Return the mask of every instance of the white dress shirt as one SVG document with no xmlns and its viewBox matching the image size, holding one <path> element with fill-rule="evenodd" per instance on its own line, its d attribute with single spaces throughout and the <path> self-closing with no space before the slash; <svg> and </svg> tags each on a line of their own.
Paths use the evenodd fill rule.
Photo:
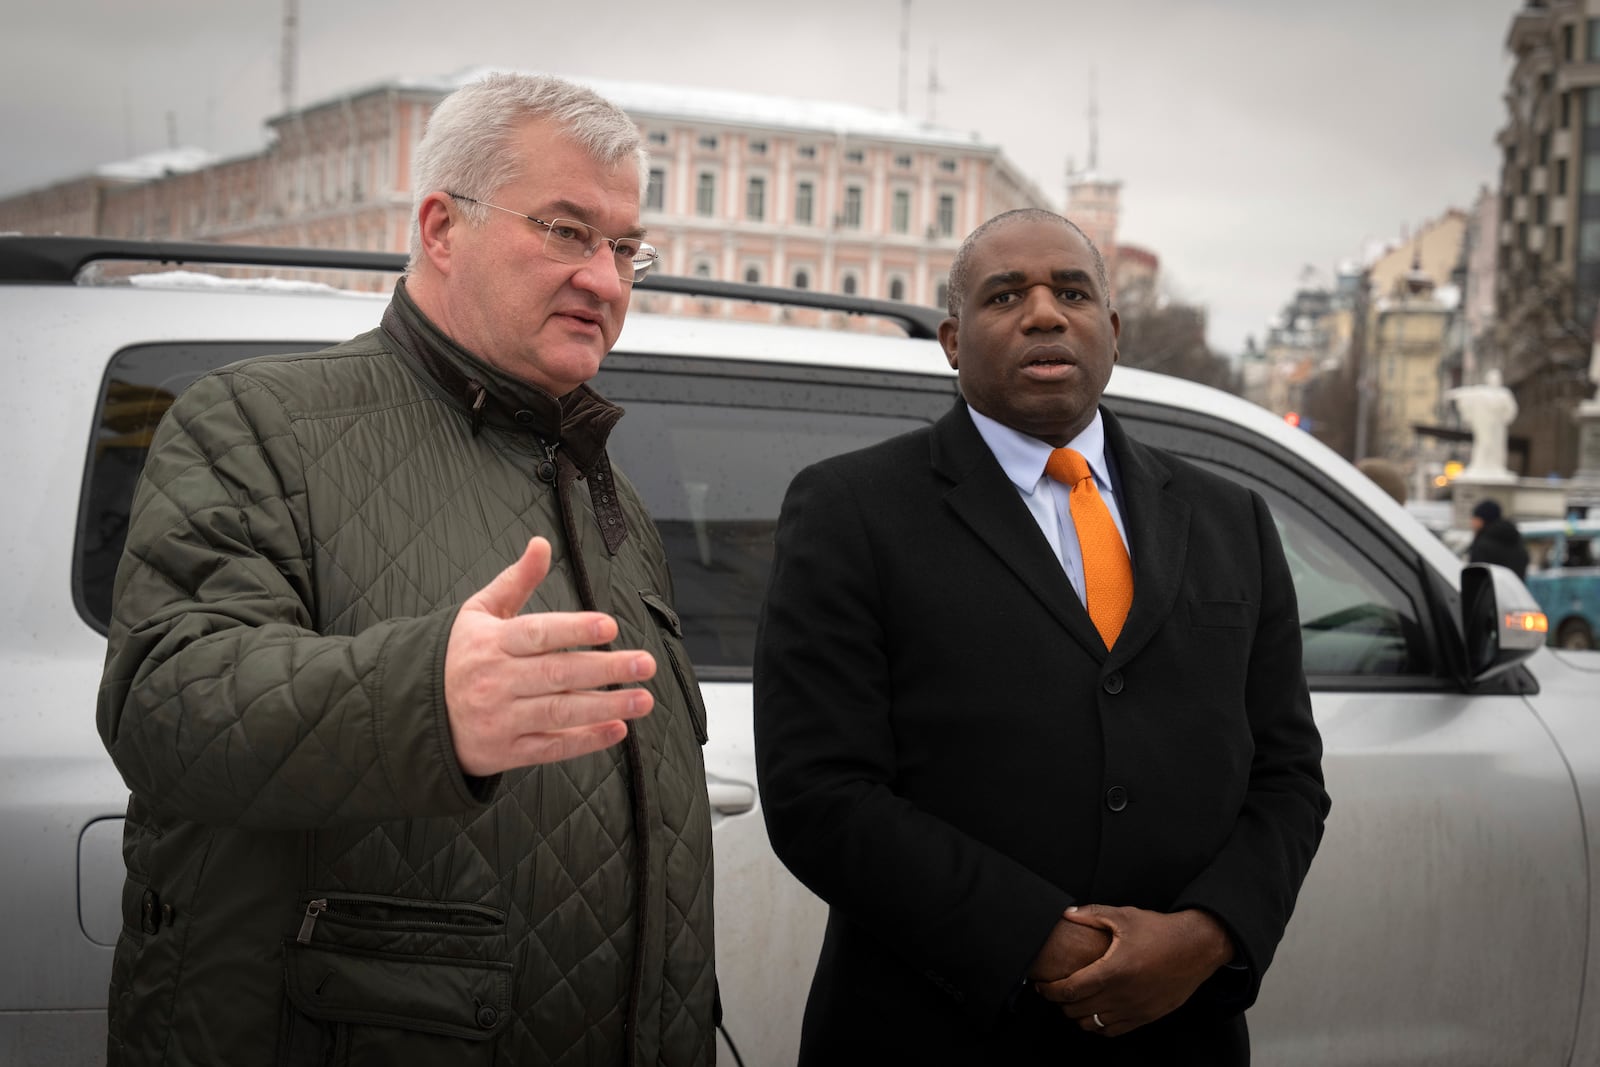
<svg viewBox="0 0 1600 1067">
<path fill-rule="evenodd" d="M 979 433 L 1016 489 L 1063 567 L 1081 601 L 1086 603 L 1082 555 L 1070 509 L 1070 486 L 1057 482 L 1044 472 L 1053 446 L 998 422 L 969 406 L 968 410 Z M 1105 441 L 1102 417 L 1097 410 L 1091 423 L 1067 445 L 1084 456 L 1093 472 L 1097 488 L 1126 547 L 1128 540 L 1120 508 L 1111 483 L 1105 457 Z"/>
</svg>

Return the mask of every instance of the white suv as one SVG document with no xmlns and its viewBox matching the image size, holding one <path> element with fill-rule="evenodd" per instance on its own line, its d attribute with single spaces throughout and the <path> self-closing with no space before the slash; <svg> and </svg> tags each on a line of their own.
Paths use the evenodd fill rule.
<svg viewBox="0 0 1600 1067">
<path fill-rule="evenodd" d="M 1118 368 L 1106 399 L 1132 433 L 1256 488 L 1271 504 L 1297 584 L 1305 657 L 1334 805 L 1320 852 L 1250 1023 L 1257 1064 L 1600 1063 L 1600 954 L 1596 950 L 1600 830 L 1587 827 L 1600 806 L 1600 654 L 1545 649 L 1528 590 L 1502 569 L 1468 568 L 1359 472 L 1304 433 L 1235 397 L 1162 376 Z M 105 991 L 119 916 L 121 821 L 127 793 L 96 735 L 94 713 L 110 590 L 153 409 L 211 367 L 256 354 L 341 341 L 376 324 L 384 298 L 302 284 L 241 284 L 190 273 L 133 279 L 90 261 L 267 262 L 278 266 L 399 267 L 394 256 L 0 237 L 0 355 L 13 400 L 1 432 L 10 461 L 0 522 L 0 574 L 10 610 L 0 633 L 0 849 L 8 950 L 0 971 L 0 1063 L 82 1065 L 103 1059 Z M 627 409 L 611 453 L 643 494 L 670 553 L 679 610 L 709 708 L 708 765 L 716 847 L 719 970 L 727 1029 L 747 1065 L 791 1063 L 825 909 L 773 859 L 760 817 L 751 734 L 750 659 L 779 504 L 790 477 L 805 464 L 936 420 L 956 399 L 955 379 L 932 337 L 935 310 L 665 277 L 640 288 L 798 302 L 898 318 L 913 337 L 634 313 L 595 386 Z"/>
</svg>

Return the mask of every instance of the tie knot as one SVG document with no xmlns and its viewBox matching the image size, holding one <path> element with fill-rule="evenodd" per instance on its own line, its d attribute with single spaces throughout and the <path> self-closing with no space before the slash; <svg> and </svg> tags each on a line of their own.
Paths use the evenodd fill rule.
<svg viewBox="0 0 1600 1067">
<path fill-rule="evenodd" d="M 1092 478 L 1092 471 L 1086 459 L 1078 452 L 1070 448 L 1056 448 L 1049 456 L 1045 470 L 1048 476 L 1057 481 L 1073 487 L 1086 478 Z"/>
</svg>

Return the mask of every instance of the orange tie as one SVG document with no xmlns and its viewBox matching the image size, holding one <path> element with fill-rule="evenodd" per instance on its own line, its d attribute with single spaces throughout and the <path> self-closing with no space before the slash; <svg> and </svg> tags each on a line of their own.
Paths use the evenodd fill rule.
<svg viewBox="0 0 1600 1067">
<path fill-rule="evenodd" d="M 1133 598 L 1133 578 L 1127 550 L 1105 503 L 1097 490 L 1090 466 L 1081 454 L 1071 448 L 1057 448 L 1050 455 L 1044 470 L 1054 480 L 1070 486 L 1070 508 L 1083 559 L 1087 610 L 1108 649 L 1113 646 L 1121 630 Z"/>
</svg>

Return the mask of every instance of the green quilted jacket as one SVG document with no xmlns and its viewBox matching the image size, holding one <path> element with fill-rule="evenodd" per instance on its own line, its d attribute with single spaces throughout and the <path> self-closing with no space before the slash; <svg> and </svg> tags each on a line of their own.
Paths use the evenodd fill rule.
<svg viewBox="0 0 1600 1067">
<path fill-rule="evenodd" d="M 325 351 L 251 360 L 203 377 L 172 406 L 157 435 L 136 498 L 121 568 L 98 711 L 99 731 L 131 791 L 124 846 L 128 874 L 108 1005 L 111 1065 L 453 1064 L 500 1065 L 706 1064 L 713 1060 L 712 840 L 704 774 L 705 710 L 683 646 L 661 543 L 632 486 L 610 469 L 604 442 L 622 411 L 585 387 L 559 401 L 478 361 L 437 332 L 399 288 L 380 329 Z M 442 679 L 446 640 L 458 606 L 518 556 L 535 532 L 552 540 L 555 563 L 527 610 L 601 609 L 619 620 L 618 647 L 642 647 L 656 656 L 655 709 L 610 751 L 481 780 L 460 771 L 449 738 Z"/>
</svg>

